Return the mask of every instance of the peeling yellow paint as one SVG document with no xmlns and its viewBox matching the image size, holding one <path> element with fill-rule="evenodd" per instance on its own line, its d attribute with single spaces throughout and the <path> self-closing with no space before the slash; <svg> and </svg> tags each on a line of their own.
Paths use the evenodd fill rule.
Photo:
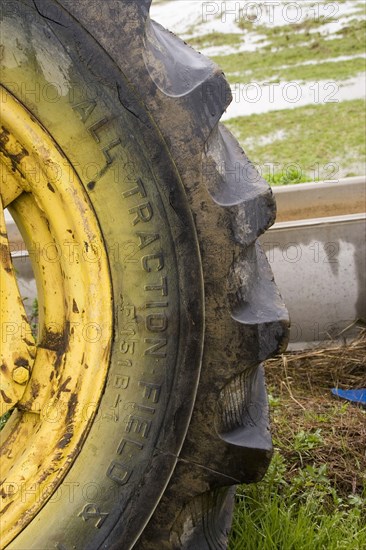
<svg viewBox="0 0 366 550">
<path fill-rule="evenodd" d="M 0 390 L 10 394 L 11 402 L 1 401 L 11 408 L 17 403 L 17 409 L 0 435 L 1 498 L 0 503 L 1 525 L 1 547 L 6 546 L 34 516 L 65 476 L 90 426 L 103 390 L 108 369 L 112 334 L 112 294 L 108 262 L 103 241 L 93 209 L 78 177 L 67 159 L 33 116 L 5 89 L 1 88 L 1 135 L 0 159 L 3 171 L 8 173 L 4 194 L 9 204 L 9 209 L 21 231 L 30 254 L 37 283 L 40 317 L 38 341 L 35 347 L 16 284 L 6 235 L 5 220 L 1 218 L 1 243 L 4 253 L 1 265 L 1 319 L 17 324 L 26 323 L 26 329 L 13 335 L 9 346 L 1 340 L 1 355 L 5 358 L 0 373 Z M 65 243 L 69 243 L 72 235 L 73 243 L 98 249 L 98 254 L 93 262 L 75 260 Z M 85 328 L 89 323 L 99 327 L 100 338 L 95 342 L 85 337 Z M 25 489 L 38 487 L 37 493 L 28 492 L 26 501 L 22 497 Z M 4 488 L 11 486 L 22 490 L 7 492 Z M 89 414 L 92 402 L 94 414 Z"/>
</svg>

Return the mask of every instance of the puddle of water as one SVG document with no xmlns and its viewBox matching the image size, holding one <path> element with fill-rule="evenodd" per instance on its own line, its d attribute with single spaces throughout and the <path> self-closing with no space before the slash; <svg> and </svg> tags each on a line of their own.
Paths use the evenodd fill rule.
<svg viewBox="0 0 366 550">
<path fill-rule="evenodd" d="M 202 9 L 203 1 L 197 0 L 174 0 L 160 4 L 152 4 L 150 12 L 151 18 L 155 20 L 168 29 L 180 35 L 188 32 L 193 25 L 199 25 L 202 21 Z"/>
<path fill-rule="evenodd" d="M 325 23 L 316 29 L 323 34 L 333 33 L 341 29 L 349 19 L 355 16 L 360 20 L 360 15 L 356 14 L 357 7 L 354 0 L 349 0 L 343 3 L 335 2 L 315 2 L 311 0 L 304 0 L 300 2 L 288 2 L 288 0 L 266 1 L 251 1 L 247 0 L 237 1 L 232 0 L 211 2 L 199 0 L 171 0 L 162 4 L 152 4 L 151 11 L 151 17 L 170 30 L 180 35 L 188 33 L 193 25 L 195 29 L 195 36 L 213 32 L 228 33 L 242 32 L 239 27 L 239 22 L 248 21 L 270 27 L 274 27 L 299 23 L 307 19 L 318 21 L 321 17 Z"/>
<path fill-rule="evenodd" d="M 271 134 L 258 137 L 254 138 L 249 137 L 243 140 L 244 146 L 243 144 L 244 149 L 250 147 L 257 146 L 255 147 L 265 146 L 274 142 L 283 140 L 286 138 L 287 134 L 285 130 L 280 129 L 275 132 Z"/>
<path fill-rule="evenodd" d="M 278 110 L 295 108 L 307 105 L 317 105 L 327 103 L 364 98 L 366 94 L 366 86 L 365 75 L 361 73 L 355 77 L 340 82 L 320 81 L 295 82 L 261 83 L 236 84 L 232 86 L 233 100 L 223 116 L 223 120 Z"/>
</svg>

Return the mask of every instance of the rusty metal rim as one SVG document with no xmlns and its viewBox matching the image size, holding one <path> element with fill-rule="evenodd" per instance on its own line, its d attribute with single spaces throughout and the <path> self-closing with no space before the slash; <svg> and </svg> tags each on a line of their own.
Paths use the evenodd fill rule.
<svg viewBox="0 0 366 550">
<path fill-rule="evenodd" d="M 33 115 L 4 88 L 2 92 L 1 115 L 2 126 L 6 131 L 0 154 L 3 176 L 2 193 L 30 251 L 36 279 L 40 306 L 40 325 L 35 359 L 29 381 L 15 411 L 1 433 L 0 445 L 1 491 L 0 509 L 1 519 L 1 547 L 6 546 L 36 514 L 54 492 L 68 470 L 79 451 L 95 415 L 105 382 L 109 364 L 112 333 L 112 295 L 109 268 L 102 236 L 94 213 L 80 180 L 65 156 Z"/>
</svg>

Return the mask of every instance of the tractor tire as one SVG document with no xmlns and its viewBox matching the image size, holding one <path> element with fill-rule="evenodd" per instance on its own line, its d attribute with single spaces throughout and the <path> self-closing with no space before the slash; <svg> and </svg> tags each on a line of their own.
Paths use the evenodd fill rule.
<svg viewBox="0 0 366 550">
<path fill-rule="evenodd" d="M 37 341 L 29 343 L 29 380 L 1 434 L 1 547 L 13 550 L 176 549 L 226 549 L 236 484 L 260 481 L 268 466 L 272 451 L 262 362 L 284 348 L 290 321 L 257 238 L 274 222 L 276 209 L 271 189 L 257 172 L 231 134 L 219 122 L 232 97 L 221 69 L 149 18 L 150 0 L 1 0 L 1 114 L 0 157 L 3 165 L 1 198 L 21 230 L 31 258 L 38 288 L 40 317 Z"/>
</svg>

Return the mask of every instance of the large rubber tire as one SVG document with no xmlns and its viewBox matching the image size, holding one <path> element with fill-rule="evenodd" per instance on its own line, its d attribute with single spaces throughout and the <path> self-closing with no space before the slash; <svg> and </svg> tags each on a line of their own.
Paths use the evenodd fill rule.
<svg viewBox="0 0 366 550">
<path fill-rule="evenodd" d="M 233 137 L 218 121 L 230 101 L 230 89 L 220 69 L 149 18 L 150 0 L 2 0 L 1 13 L 3 54 L 0 81 L 46 129 L 75 168 L 100 226 L 108 256 L 113 292 L 114 325 L 109 370 L 97 414 L 83 443 L 65 468 L 57 497 L 46 501 L 34 517 L 25 518 L 24 525 L 8 549 L 95 549 L 99 548 L 184 549 L 226 548 L 233 504 L 233 484 L 260 481 L 271 459 L 271 444 L 262 362 L 280 350 L 287 338 L 288 318 L 265 256 L 256 240 L 274 221 L 275 205 L 270 188 L 254 169 Z"/>
</svg>

